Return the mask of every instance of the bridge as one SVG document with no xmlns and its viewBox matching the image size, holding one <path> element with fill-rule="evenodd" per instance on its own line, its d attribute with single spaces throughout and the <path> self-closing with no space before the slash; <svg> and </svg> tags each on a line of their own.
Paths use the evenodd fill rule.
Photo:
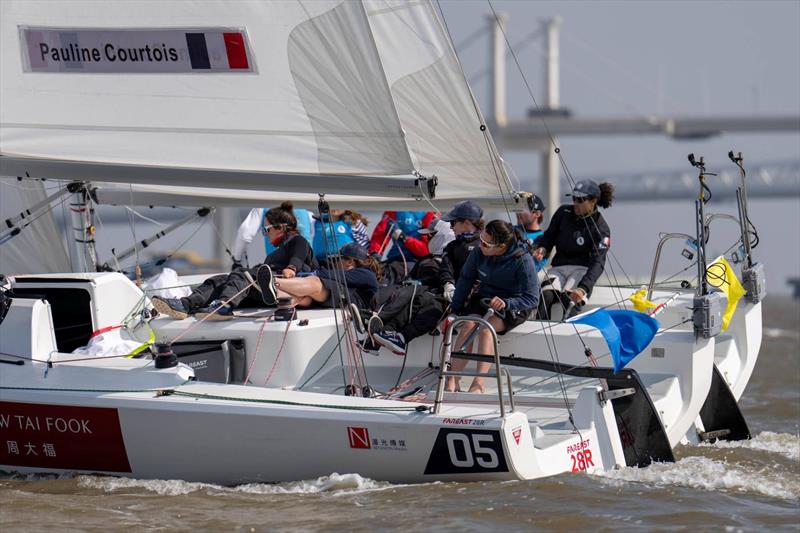
<svg viewBox="0 0 800 533">
<path fill-rule="evenodd" d="M 552 144 L 561 136 L 661 135 L 674 139 L 703 139 L 727 133 L 782 133 L 797 134 L 800 130 L 800 115 L 762 115 L 686 117 L 673 116 L 617 117 L 576 117 L 560 103 L 560 57 L 559 46 L 561 17 L 541 19 L 541 25 L 514 46 L 515 53 L 538 38 L 544 38 L 544 97 L 542 106 L 529 111 L 525 118 L 508 118 L 506 111 L 506 64 L 510 57 L 507 48 L 506 15 L 487 15 L 487 27 L 471 36 L 466 42 L 472 43 L 480 34 L 488 34 L 491 66 L 477 74 L 481 78 L 488 74 L 490 103 L 486 119 L 501 151 L 521 150 L 537 152 L 541 158 L 541 177 L 533 188 L 544 198 L 546 205 L 559 205 L 562 199 L 559 161 Z M 620 198 L 686 198 L 687 193 L 697 191 L 697 173 L 686 170 L 646 173 L 624 176 L 596 176 L 596 182 L 612 178 Z M 748 194 L 752 197 L 773 197 L 800 196 L 800 160 L 755 164 L 748 162 Z M 722 197 L 734 195 L 738 174 L 720 170 L 720 175 L 708 183 Z"/>
</svg>

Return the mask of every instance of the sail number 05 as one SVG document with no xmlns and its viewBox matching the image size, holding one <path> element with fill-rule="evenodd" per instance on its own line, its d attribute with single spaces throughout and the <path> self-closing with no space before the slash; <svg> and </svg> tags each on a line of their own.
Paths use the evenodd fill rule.
<svg viewBox="0 0 800 533">
<path fill-rule="evenodd" d="M 490 434 L 478 434 L 474 433 L 470 435 L 462 433 L 449 433 L 446 438 L 447 448 L 452 465 L 459 468 L 473 468 L 476 464 L 482 468 L 487 469 L 494 469 L 498 467 L 500 463 L 497 454 L 493 448 L 495 444 L 494 436 Z M 486 442 L 490 446 L 483 446 Z"/>
</svg>

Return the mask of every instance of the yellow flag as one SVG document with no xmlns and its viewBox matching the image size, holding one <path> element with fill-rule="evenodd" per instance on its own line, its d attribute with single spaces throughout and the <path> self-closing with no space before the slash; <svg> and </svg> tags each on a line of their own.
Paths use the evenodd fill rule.
<svg viewBox="0 0 800 533">
<path fill-rule="evenodd" d="M 707 268 L 707 279 L 709 284 L 721 290 L 727 296 L 727 306 L 722 318 L 722 331 L 726 330 L 735 311 L 738 302 L 746 292 L 734 272 L 731 266 L 722 255 L 711 263 Z"/>
<path fill-rule="evenodd" d="M 629 299 L 633 304 L 636 311 L 643 312 L 647 312 L 648 310 L 658 306 L 655 303 L 646 299 L 647 289 L 642 288 L 629 297 Z"/>
</svg>

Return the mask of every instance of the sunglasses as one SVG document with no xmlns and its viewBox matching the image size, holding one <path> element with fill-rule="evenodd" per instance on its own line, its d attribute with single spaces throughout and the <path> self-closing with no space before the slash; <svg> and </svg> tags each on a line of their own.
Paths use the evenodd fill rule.
<svg viewBox="0 0 800 533">
<path fill-rule="evenodd" d="M 486 241 L 481 237 L 479 235 L 480 245 L 487 248 L 492 248 L 497 247 L 502 245 L 500 244 L 494 243 L 490 243 Z"/>
<path fill-rule="evenodd" d="M 580 204 L 585 202 L 589 200 L 591 198 L 587 197 L 582 197 L 572 196 L 572 201 L 575 203 Z"/>
<path fill-rule="evenodd" d="M 261 232 L 264 236 L 268 235 L 269 230 L 275 228 L 273 229 L 277 229 L 277 226 L 269 224 L 261 227 Z"/>
</svg>

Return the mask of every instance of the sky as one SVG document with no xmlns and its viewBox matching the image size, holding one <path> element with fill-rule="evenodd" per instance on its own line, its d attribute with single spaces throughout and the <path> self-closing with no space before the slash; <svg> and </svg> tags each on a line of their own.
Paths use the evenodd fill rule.
<svg viewBox="0 0 800 533">
<path fill-rule="evenodd" d="M 631 1 L 615 2 L 492 0 L 495 12 L 508 14 L 507 36 L 513 46 L 537 30 L 543 17 L 561 16 L 561 104 L 576 116 L 597 117 L 646 117 L 654 115 L 681 117 L 773 115 L 800 116 L 800 1 Z M 575 177 L 627 175 L 643 171 L 688 170 L 687 153 L 704 155 L 711 171 L 732 168 L 726 154 L 730 150 L 743 152 L 746 163 L 800 160 L 800 132 L 728 134 L 705 140 L 674 140 L 665 136 L 563 137 L 557 140 L 570 173 Z M 655 198 L 648 201 L 620 202 L 604 213 L 611 227 L 617 275 L 623 270 L 638 278 L 649 274 L 659 232 L 674 231 L 694 234 L 693 200 L 663 202 Z M 796 244 L 800 221 L 800 197 L 751 200 L 751 218 L 758 228 L 762 243 L 755 251 L 756 259 L 766 263 L 770 291 L 785 293 L 790 290 L 786 278 L 800 276 L 800 253 Z M 468 78 L 485 115 L 491 110 L 488 94 L 489 77 L 479 75 L 488 67 L 489 33 L 475 34 L 486 25 L 490 7 L 486 0 L 440 0 L 439 4 Z M 510 57 L 507 66 L 507 112 L 509 119 L 523 117 L 534 105 L 523 79 L 523 74 L 540 106 L 544 101 L 544 40 L 538 37 L 516 51 L 523 73 L 519 72 Z M 524 185 L 536 191 L 539 173 L 538 157 L 532 152 L 502 152 Z M 736 237 L 736 228 L 720 223 L 714 230 L 710 254 L 723 251 Z M 666 246 L 661 273 L 682 269 L 681 245 L 676 243 Z M 709 212 L 736 213 L 734 202 L 708 204 Z"/>
<path fill-rule="evenodd" d="M 591 117 L 702 116 L 800 115 L 800 1 L 632 1 L 614 2 L 493 0 L 495 12 L 508 14 L 507 34 L 512 46 L 538 29 L 542 18 L 561 16 L 561 103 L 575 115 Z M 732 148 L 744 152 L 746 159 L 755 162 L 783 159 L 800 159 L 800 134 L 730 134 L 704 141 L 675 141 L 662 136 L 626 137 L 565 137 L 558 140 L 571 173 L 586 176 L 618 172 L 629 173 L 641 170 L 683 169 L 687 153 L 705 154 L 710 164 L 725 164 L 727 151 Z M 476 76 L 488 66 L 489 39 L 487 33 L 468 39 L 484 26 L 491 7 L 486 0 L 440 0 L 440 5 L 468 78 L 485 114 L 489 114 L 488 76 Z M 523 73 L 540 105 L 544 100 L 544 41 L 539 37 L 517 52 L 522 75 L 510 60 L 507 66 L 508 117 L 522 117 L 533 104 L 522 77 Z M 504 152 L 520 177 L 534 178 L 538 173 L 537 159 L 528 153 Z"/>
</svg>

